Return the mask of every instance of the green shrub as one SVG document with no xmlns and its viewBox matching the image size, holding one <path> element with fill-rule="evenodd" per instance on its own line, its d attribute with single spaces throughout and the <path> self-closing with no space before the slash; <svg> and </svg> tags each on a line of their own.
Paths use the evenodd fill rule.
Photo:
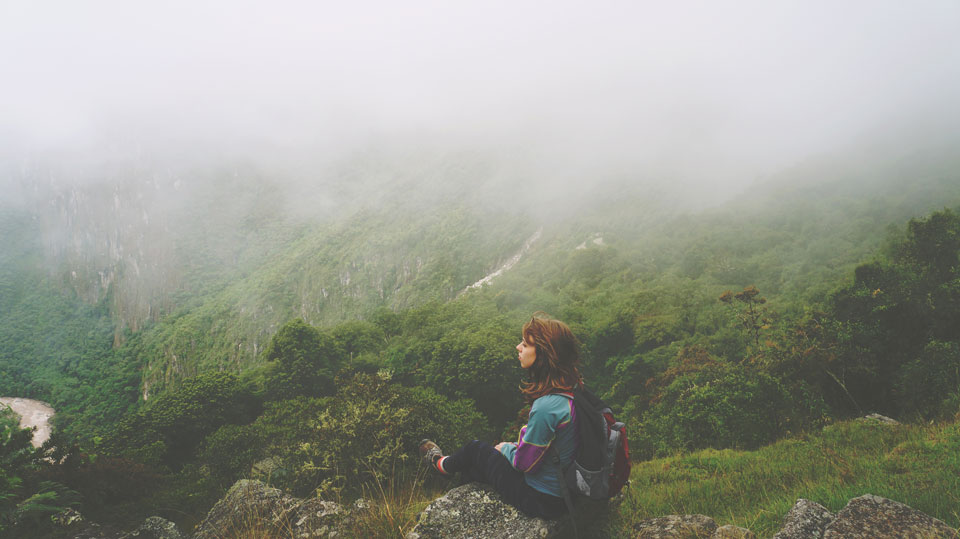
<svg viewBox="0 0 960 539">
<path fill-rule="evenodd" d="M 108 453 L 126 456 L 151 465 L 161 464 L 177 468 L 191 458 L 203 439 L 222 425 L 247 423 L 257 415 L 259 404 L 248 389 L 244 388 L 236 376 L 222 372 L 206 372 L 195 377 L 187 379 L 174 391 L 163 394 L 146 404 L 143 409 L 125 418 L 105 445 Z"/>
<path fill-rule="evenodd" d="M 344 345 L 350 345 L 352 349 L 363 349 L 374 338 L 367 335 L 374 331 L 364 326 L 355 328 L 348 326 L 335 338 L 321 331 L 298 318 L 288 322 L 276 332 L 264 352 L 264 357 L 271 363 L 266 376 L 267 398 L 288 398 L 301 395 L 312 396 L 330 395 L 334 390 L 334 377 L 345 358 Z"/>
<path fill-rule="evenodd" d="M 771 376 L 739 367 L 716 366 L 680 376 L 667 387 L 653 407 L 645 413 L 639 444 L 640 453 L 666 454 L 678 450 L 692 450 L 710 447 L 719 448 L 755 448 L 772 441 L 784 432 L 790 414 L 787 395 L 777 380 Z"/>
<path fill-rule="evenodd" d="M 315 491 L 325 494 L 359 494 L 364 483 L 373 480 L 382 481 L 406 468 L 417 466 L 416 452 L 420 440 L 429 436 L 443 447 L 454 449 L 473 438 L 487 434 L 485 421 L 472 402 L 464 400 L 452 401 L 429 389 L 404 387 L 390 382 L 388 373 L 376 375 L 359 374 L 343 383 L 334 400 L 312 420 L 310 436 L 284 457 L 291 474 L 288 486 L 301 495 Z"/>
</svg>

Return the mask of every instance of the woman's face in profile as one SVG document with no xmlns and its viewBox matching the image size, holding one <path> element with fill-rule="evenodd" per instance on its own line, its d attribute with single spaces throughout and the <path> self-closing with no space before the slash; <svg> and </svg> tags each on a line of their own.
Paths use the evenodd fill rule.
<svg viewBox="0 0 960 539">
<path fill-rule="evenodd" d="M 532 366 L 536 359 L 536 349 L 534 345 L 523 340 L 516 347 L 519 354 L 518 357 L 522 368 L 528 369 Z"/>
</svg>

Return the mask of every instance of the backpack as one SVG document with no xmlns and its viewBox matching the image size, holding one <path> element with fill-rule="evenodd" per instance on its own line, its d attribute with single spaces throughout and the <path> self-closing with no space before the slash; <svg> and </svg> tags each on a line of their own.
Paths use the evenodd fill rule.
<svg viewBox="0 0 960 539">
<path fill-rule="evenodd" d="M 570 393 L 559 393 L 573 400 L 578 426 L 579 441 L 576 457 L 563 472 L 562 483 L 568 508 L 573 505 L 569 494 L 576 494 L 595 500 L 606 500 L 618 495 L 629 478 L 631 467 L 627 437 L 624 423 L 616 421 L 609 407 L 603 401 L 584 388 Z M 554 460 L 559 463 L 559 456 L 554 450 Z"/>
</svg>

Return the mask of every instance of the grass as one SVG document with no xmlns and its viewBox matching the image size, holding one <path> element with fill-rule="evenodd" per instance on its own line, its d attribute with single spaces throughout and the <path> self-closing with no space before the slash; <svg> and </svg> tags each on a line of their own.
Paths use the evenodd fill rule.
<svg viewBox="0 0 960 539">
<path fill-rule="evenodd" d="M 372 537 L 394 537 L 403 538 L 415 526 L 418 515 L 436 498 L 443 495 L 441 483 L 430 478 L 428 469 L 419 466 L 413 469 L 406 467 L 395 469 L 393 474 L 383 479 L 376 474 L 372 474 L 372 479 L 363 486 L 364 499 L 373 501 L 365 507 L 356 510 L 353 517 L 344 529 L 346 536 L 359 538 Z"/>
<path fill-rule="evenodd" d="M 430 477 L 427 469 L 421 467 L 395 466 L 392 474 L 382 478 L 371 470 L 368 480 L 361 485 L 362 497 L 354 502 L 343 499 L 336 499 L 348 512 L 348 516 L 335 525 L 339 537 L 350 538 L 404 538 L 415 526 L 418 515 L 436 498 L 443 495 L 444 486 L 449 487 L 447 482 Z M 240 521 L 236 527 L 224 531 L 222 537 L 234 539 L 286 539 L 295 535 L 294 527 L 285 519 L 277 519 L 251 504 L 252 510 L 240 516 Z"/>
<path fill-rule="evenodd" d="M 849 421 L 831 425 L 820 432 L 783 440 L 755 451 L 709 450 L 635 463 L 631 476 L 631 485 L 620 508 L 611 536 L 628 535 L 636 523 L 645 519 L 672 514 L 703 514 L 714 518 L 719 525 L 730 524 L 747 528 L 763 538 L 779 532 L 783 517 L 800 497 L 810 499 L 835 512 L 843 508 L 849 499 L 868 493 L 896 500 L 944 521 L 952 527 L 960 527 L 960 423 L 921 425 L 885 425 L 872 421 Z"/>
<path fill-rule="evenodd" d="M 771 537 L 781 528 L 782 520 L 798 498 L 810 499 L 837 513 L 852 498 L 868 493 L 899 501 L 939 519 L 955 528 L 960 527 L 960 423 L 886 425 L 870 421 L 848 421 L 832 425 L 819 432 L 785 439 L 755 451 L 706 450 L 635 463 L 622 503 L 608 512 L 595 506 L 579 519 L 578 529 L 598 531 L 609 514 L 604 535 L 611 537 L 632 537 L 635 524 L 645 519 L 674 514 L 703 514 L 711 517 L 720 525 L 731 524 L 747 528 L 761 537 Z M 347 537 L 404 537 L 415 525 L 417 515 L 449 486 L 427 476 L 424 469 L 398 468 L 395 473 L 380 480 L 374 474 L 364 487 L 364 498 L 373 502 L 355 511 L 340 533 Z M 273 537 L 277 530 L 268 531 L 254 518 L 245 537 Z"/>
</svg>

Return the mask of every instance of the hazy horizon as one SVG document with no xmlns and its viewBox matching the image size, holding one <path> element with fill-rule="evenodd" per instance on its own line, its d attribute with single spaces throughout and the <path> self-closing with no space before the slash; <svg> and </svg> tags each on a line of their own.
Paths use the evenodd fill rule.
<svg viewBox="0 0 960 539">
<path fill-rule="evenodd" d="M 287 2 L 264 5 L 209 0 L 146 6 L 116 1 L 4 3 L 0 8 L 0 69 L 8 83 L 0 89 L 0 141 L 7 159 L 82 159 L 89 162 L 123 161 L 134 156 L 171 161 L 244 159 L 296 172 L 336 162 L 370 147 L 394 154 L 449 151 L 491 155 L 503 165 L 570 182 L 599 181 L 605 176 L 634 176 L 718 192 L 739 188 L 809 157 L 874 139 L 923 147 L 960 132 L 956 95 L 960 95 L 960 4 L 953 2 L 740 2 L 722 5 L 708 2 L 506 3 L 365 2 L 350 4 Z"/>
</svg>

